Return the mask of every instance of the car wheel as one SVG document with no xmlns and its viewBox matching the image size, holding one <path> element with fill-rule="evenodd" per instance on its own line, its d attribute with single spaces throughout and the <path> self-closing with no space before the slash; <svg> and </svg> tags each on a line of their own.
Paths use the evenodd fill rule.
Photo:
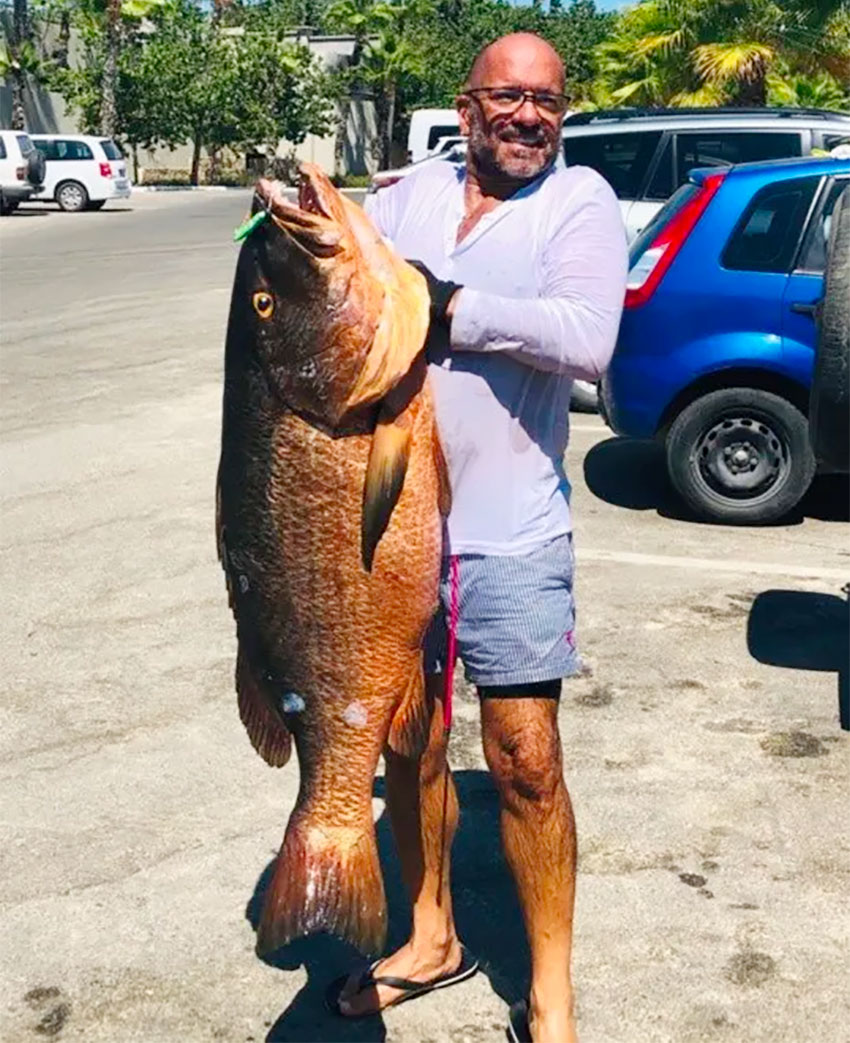
<svg viewBox="0 0 850 1043">
<path fill-rule="evenodd" d="M 55 199 L 61 209 L 67 212 L 78 212 L 84 210 L 88 203 L 88 195 L 84 186 L 76 181 L 65 181 L 56 188 Z"/>
<path fill-rule="evenodd" d="M 570 407 L 572 411 L 587 413 L 593 413 L 598 412 L 599 404 L 597 385 L 593 383 L 580 380 L 574 380 L 571 392 Z"/>
<path fill-rule="evenodd" d="M 5 199 L 0 192 L 0 215 L 7 216 L 13 213 L 17 208 L 19 204 L 15 201 L 10 201 Z"/>
<path fill-rule="evenodd" d="M 848 367 L 850 363 L 850 189 L 845 189 L 834 206 L 831 223 L 824 288 L 824 297 L 818 325 L 818 335 L 810 402 L 809 430 L 815 456 L 819 463 L 839 471 L 847 471 L 850 464 L 850 391 L 848 387 Z"/>
<path fill-rule="evenodd" d="M 106 200 L 97 200 L 93 201 L 89 201 L 86 208 L 91 211 L 97 211 L 103 208 L 105 204 Z"/>
<path fill-rule="evenodd" d="M 709 393 L 688 405 L 673 422 L 666 440 L 667 465 L 671 481 L 685 502 L 704 519 L 735 524 L 765 524 L 787 515 L 807 491 L 815 471 L 815 462 L 808 436 L 807 422 L 803 413 L 785 399 L 773 393 L 751 388 L 730 388 Z"/>
</svg>

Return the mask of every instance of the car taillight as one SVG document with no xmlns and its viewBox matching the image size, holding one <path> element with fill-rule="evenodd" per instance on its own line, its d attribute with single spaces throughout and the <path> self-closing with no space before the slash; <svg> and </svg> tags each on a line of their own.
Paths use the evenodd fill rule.
<svg viewBox="0 0 850 1043">
<path fill-rule="evenodd" d="M 100 176 L 104 178 L 112 178 L 112 171 L 110 163 L 106 162 L 102 162 L 99 164 L 100 172 Z"/>
<path fill-rule="evenodd" d="M 629 272 L 624 307 L 629 308 L 639 307 L 650 299 L 684 243 L 726 177 L 724 172 L 708 176 L 702 183 L 697 191 L 667 222 L 632 266 Z"/>
<path fill-rule="evenodd" d="M 25 180 L 26 176 L 26 167 L 16 167 L 16 176 L 17 180 Z"/>
</svg>

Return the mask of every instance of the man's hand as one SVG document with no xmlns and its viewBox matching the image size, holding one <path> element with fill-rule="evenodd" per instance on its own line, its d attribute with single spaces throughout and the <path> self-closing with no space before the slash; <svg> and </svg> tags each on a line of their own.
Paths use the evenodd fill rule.
<svg viewBox="0 0 850 1043">
<path fill-rule="evenodd" d="M 461 285 L 448 281 L 437 279 L 429 269 L 421 262 L 417 260 L 409 260 L 408 263 L 415 267 L 426 280 L 430 298 L 430 315 L 432 327 L 440 325 L 448 327 L 456 306 L 458 291 L 462 289 Z"/>
</svg>

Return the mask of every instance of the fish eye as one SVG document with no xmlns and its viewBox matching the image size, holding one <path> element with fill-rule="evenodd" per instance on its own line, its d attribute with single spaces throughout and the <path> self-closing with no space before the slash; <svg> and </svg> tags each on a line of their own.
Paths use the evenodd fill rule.
<svg viewBox="0 0 850 1043">
<path fill-rule="evenodd" d="M 258 291 L 253 294 L 252 302 L 255 310 L 261 319 L 269 319 L 274 312 L 274 300 L 271 295 L 263 291 Z"/>
</svg>

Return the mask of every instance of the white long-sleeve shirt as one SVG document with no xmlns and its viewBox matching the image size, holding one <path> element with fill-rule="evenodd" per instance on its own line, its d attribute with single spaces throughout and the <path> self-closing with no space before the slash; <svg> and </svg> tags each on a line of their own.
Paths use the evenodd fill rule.
<svg viewBox="0 0 850 1043">
<path fill-rule="evenodd" d="M 446 553 L 521 555 L 554 537 L 571 531 L 570 490 L 563 463 L 569 428 L 569 400 L 573 377 L 596 380 L 608 365 L 615 344 L 624 296 L 627 265 L 626 237 L 616 197 L 605 181 L 590 168 L 565 166 L 561 158 L 552 169 L 485 215 L 459 245 L 455 239 L 463 216 L 465 168 L 445 161 L 434 163 L 369 197 L 365 209 L 403 257 L 422 261 L 438 277 L 463 285 L 451 324 L 450 341 L 436 345 L 430 370 L 439 429 L 453 493 Z"/>
</svg>

